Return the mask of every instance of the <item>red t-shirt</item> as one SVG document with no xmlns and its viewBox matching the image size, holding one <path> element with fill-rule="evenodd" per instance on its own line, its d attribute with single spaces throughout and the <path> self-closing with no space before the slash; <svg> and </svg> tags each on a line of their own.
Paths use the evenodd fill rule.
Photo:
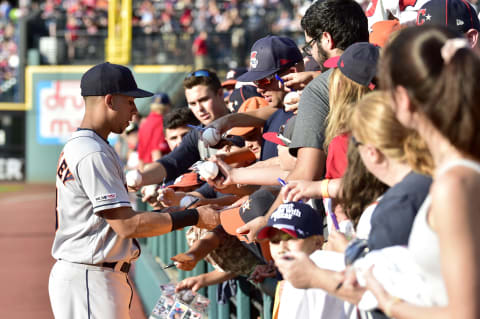
<svg viewBox="0 0 480 319">
<path fill-rule="evenodd" d="M 157 113 L 151 112 L 143 122 L 139 128 L 138 137 L 138 151 L 139 159 L 146 163 L 152 163 L 152 158 L 151 153 L 156 150 L 160 150 L 163 156 L 170 151 L 164 135 L 163 128 L 163 116 Z"/>
<path fill-rule="evenodd" d="M 333 179 L 340 178 L 343 176 L 348 165 L 347 154 L 348 146 L 348 142 L 349 134 L 344 133 L 333 138 L 328 147 L 328 153 L 326 163 L 326 173 L 325 177 L 328 179 Z"/>
</svg>

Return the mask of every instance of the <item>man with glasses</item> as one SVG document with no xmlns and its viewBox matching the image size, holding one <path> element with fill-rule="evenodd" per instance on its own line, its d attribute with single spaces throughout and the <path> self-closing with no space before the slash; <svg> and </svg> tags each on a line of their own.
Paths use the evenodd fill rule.
<svg viewBox="0 0 480 319">
<path fill-rule="evenodd" d="M 170 153 L 163 157 L 159 160 L 146 166 L 145 170 L 141 173 L 142 181 L 140 186 L 161 183 L 164 179 L 168 181 L 172 180 L 186 172 L 196 161 L 205 160 L 216 153 L 217 149 L 207 147 L 201 139 L 201 130 L 193 129 L 183 137 L 181 144 Z M 190 109 L 202 125 L 207 125 L 213 121 L 229 113 L 223 98 L 223 90 L 220 82 L 216 74 L 210 70 L 202 69 L 191 73 L 184 79 L 183 84 L 188 105 Z"/>
<path fill-rule="evenodd" d="M 295 167 L 286 180 L 321 180 L 324 176 L 325 170 L 326 154 L 323 150 L 325 123 L 329 110 L 329 77 L 332 69 L 325 71 L 324 63 L 331 58 L 339 57 L 347 47 L 356 42 L 368 42 L 369 37 L 367 19 L 361 7 L 353 0 L 325 0 L 316 2 L 309 7 L 301 21 L 301 25 L 305 32 L 306 44 L 303 49 L 307 53 L 311 53 L 316 62 L 323 68 L 324 72 L 311 81 L 302 92 L 299 105 L 295 129 L 289 149 L 290 153 L 298 158 Z M 250 240 L 254 239 L 259 229 L 265 225 L 267 218 L 252 221 L 239 231 L 247 232 Z M 279 196 L 267 215 L 268 216 L 282 203 L 283 199 Z"/>
</svg>

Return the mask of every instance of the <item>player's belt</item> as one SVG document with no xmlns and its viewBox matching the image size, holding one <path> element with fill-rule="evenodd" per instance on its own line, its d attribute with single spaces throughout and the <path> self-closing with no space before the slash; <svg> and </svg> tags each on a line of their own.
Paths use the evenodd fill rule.
<svg viewBox="0 0 480 319">
<path fill-rule="evenodd" d="M 123 262 L 119 261 L 121 262 L 105 262 L 101 264 L 99 264 L 99 266 L 108 268 L 115 269 L 119 263 L 123 263 L 119 269 L 120 271 L 125 273 L 128 274 L 131 266 L 131 264 L 127 262 Z"/>
</svg>

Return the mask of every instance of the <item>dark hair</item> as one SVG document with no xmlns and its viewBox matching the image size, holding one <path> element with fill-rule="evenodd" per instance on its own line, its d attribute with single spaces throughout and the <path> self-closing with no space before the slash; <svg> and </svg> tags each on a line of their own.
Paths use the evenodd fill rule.
<svg viewBox="0 0 480 319">
<path fill-rule="evenodd" d="M 405 88 L 409 97 L 411 105 L 427 116 L 434 126 L 459 150 L 480 159 L 480 94 L 478 84 L 480 80 L 480 57 L 470 48 L 459 48 L 448 62 L 443 60 L 441 50 L 447 40 L 453 38 L 463 38 L 463 35 L 454 30 L 445 27 L 435 26 L 421 26 L 402 30 L 399 34 L 386 49 L 380 61 L 380 81 L 381 87 L 393 92 L 398 85 Z"/>
<path fill-rule="evenodd" d="M 214 92 L 218 92 L 218 90 L 222 88 L 221 83 L 216 73 L 210 70 L 206 69 L 202 69 L 189 73 L 185 79 L 184 78 L 183 85 L 184 89 L 190 89 L 196 86 L 201 85 L 205 85 Z"/>
<path fill-rule="evenodd" d="M 325 0 L 323 1 L 317 1 L 309 7 L 301 21 L 301 25 L 306 34 L 315 39 L 319 40 L 323 32 L 328 32 L 332 37 L 336 48 L 344 50 L 353 43 L 360 42 L 369 42 L 368 22 L 367 18 L 360 5 L 353 0 Z"/>
<path fill-rule="evenodd" d="M 188 107 L 182 107 L 180 108 L 176 108 L 167 114 L 164 121 L 164 129 L 175 129 L 179 127 L 185 126 L 188 124 L 195 125 L 199 125 L 199 121 Z"/>
<path fill-rule="evenodd" d="M 339 198 L 338 199 L 345 212 L 355 225 L 357 225 L 360 217 L 364 210 L 381 196 L 389 187 L 383 183 L 367 170 L 362 161 L 358 151 L 351 140 L 349 143 L 347 155 L 348 161 L 348 167 L 342 179 L 342 185 Z"/>
</svg>

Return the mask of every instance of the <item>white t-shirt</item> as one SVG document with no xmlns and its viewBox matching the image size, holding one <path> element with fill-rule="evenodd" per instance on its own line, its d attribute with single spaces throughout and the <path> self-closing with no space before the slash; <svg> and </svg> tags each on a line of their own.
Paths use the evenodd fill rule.
<svg viewBox="0 0 480 319">
<path fill-rule="evenodd" d="M 336 319 L 349 318 L 353 307 L 349 310 L 344 309 L 344 301 L 330 295 L 324 289 L 298 289 L 293 287 L 289 282 L 285 282 L 280 299 L 278 317 L 279 319 L 306 318 L 320 318 L 329 319 L 334 318 Z M 345 267 L 343 254 L 329 251 L 318 250 L 309 256 L 318 267 L 334 271 L 342 271 Z"/>
</svg>

